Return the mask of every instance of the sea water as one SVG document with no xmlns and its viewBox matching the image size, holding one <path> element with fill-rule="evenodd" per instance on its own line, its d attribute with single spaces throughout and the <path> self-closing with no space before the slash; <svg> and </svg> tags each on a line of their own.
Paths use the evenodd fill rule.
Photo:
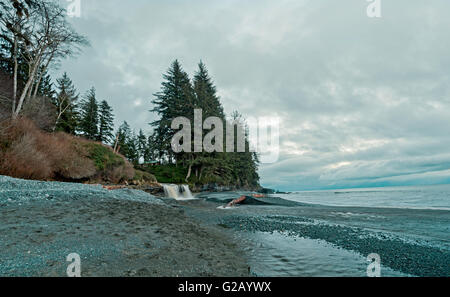
<svg viewBox="0 0 450 297">
<path fill-rule="evenodd" d="M 234 210 L 235 218 L 230 218 L 228 222 L 238 221 L 229 225 L 239 230 L 238 235 L 240 240 L 247 248 L 252 273 L 261 276 L 367 276 L 368 254 L 379 253 L 381 260 L 381 276 L 450 276 L 450 185 L 435 186 L 313 191 L 269 195 L 300 203 L 298 207 L 286 207 L 278 205 L 242 205 Z M 242 193 L 216 194 L 212 201 L 241 195 Z"/>
<path fill-rule="evenodd" d="M 433 209 L 437 209 L 450 210 L 450 185 L 437 185 L 433 186 L 392 187 L 380 188 L 370 188 L 360 189 L 338 190 L 314 191 L 304 191 L 296 192 L 286 195 L 278 195 L 284 199 L 293 200 L 299 202 L 337 206 L 351 206 L 366 207 L 389 208 Z"/>
</svg>

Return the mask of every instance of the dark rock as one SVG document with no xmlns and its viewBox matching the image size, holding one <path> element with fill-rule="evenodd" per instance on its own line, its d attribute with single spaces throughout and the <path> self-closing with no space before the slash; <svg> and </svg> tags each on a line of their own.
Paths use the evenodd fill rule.
<svg viewBox="0 0 450 297">
<path fill-rule="evenodd" d="M 275 194 L 276 191 L 272 189 L 266 188 L 262 188 L 259 192 L 259 193 L 266 194 Z"/>
<path fill-rule="evenodd" d="M 161 186 L 149 186 L 142 189 L 142 190 L 153 195 L 159 195 L 164 194 L 164 188 Z"/>
</svg>

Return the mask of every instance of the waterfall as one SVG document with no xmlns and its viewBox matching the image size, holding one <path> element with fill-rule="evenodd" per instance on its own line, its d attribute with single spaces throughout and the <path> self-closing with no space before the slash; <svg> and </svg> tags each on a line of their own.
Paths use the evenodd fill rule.
<svg viewBox="0 0 450 297">
<path fill-rule="evenodd" d="M 164 184 L 163 186 L 165 194 L 166 197 L 171 198 L 178 198 L 178 186 L 176 185 L 166 185 Z"/>
<path fill-rule="evenodd" d="M 182 185 L 180 189 L 181 189 L 182 194 L 184 198 L 193 198 L 193 196 L 190 190 L 188 185 Z"/>
<path fill-rule="evenodd" d="M 171 198 L 178 200 L 190 200 L 194 199 L 194 198 L 190 190 L 188 185 L 181 185 L 167 184 L 163 184 L 164 191 L 166 197 Z"/>
</svg>

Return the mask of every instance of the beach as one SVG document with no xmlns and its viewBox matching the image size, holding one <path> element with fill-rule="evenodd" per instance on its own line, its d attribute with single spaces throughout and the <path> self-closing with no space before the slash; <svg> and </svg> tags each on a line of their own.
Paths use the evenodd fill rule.
<svg viewBox="0 0 450 297">
<path fill-rule="evenodd" d="M 209 226 L 185 215 L 183 210 L 175 205 L 170 205 L 144 192 L 132 190 L 107 191 L 98 186 L 27 181 L 0 177 L 0 276 L 14 276 L 65 277 L 68 264 L 66 257 L 73 252 L 79 254 L 81 259 L 81 277 L 144 276 L 172 277 L 181 276 L 248 276 L 248 267 L 237 245 L 228 233 L 219 227 Z"/>
<path fill-rule="evenodd" d="M 106 190 L 102 186 L 52 182 L 26 181 L 0 176 L 0 276 L 66 276 L 67 254 L 78 253 L 81 259 L 81 276 L 156 276 L 192 277 L 203 276 L 346 276 L 367 277 L 368 255 L 376 253 L 381 257 L 381 276 L 450 276 L 450 248 L 448 234 L 450 226 L 450 210 L 441 209 L 324 205 L 298 202 L 295 195 L 269 195 L 263 198 L 247 198 L 242 205 L 229 208 L 222 207 L 245 192 L 199 193 L 192 200 L 157 197 L 142 191 L 130 189 Z"/>
</svg>

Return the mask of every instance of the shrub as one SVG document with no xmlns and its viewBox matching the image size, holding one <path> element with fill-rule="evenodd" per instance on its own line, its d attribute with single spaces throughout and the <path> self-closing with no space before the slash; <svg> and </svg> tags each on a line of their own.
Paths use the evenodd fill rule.
<svg viewBox="0 0 450 297">
<path fill-rule="evenodd" d="M 26 118 L 31 119 L 36 126 L 40 129 L 50 132 L 53 130 L 56 120 L 56 106 L 52 103 L 50 98 L 38 96 L 29 98 L 24 105 L 22 113 Z"/>
<path fill-rule="evenodd" d="M 27 133 L 21 137 L 11 145 L 10 149 L 5 153 L 0 164 L 0 171 L 12 176 L 30 179 L 48 179 L 52 174 L 51 163 L 45 154 L 36 149 L 36 138 L 31 134 Z"/>
<path fill-rule="evenodd" d="M 112 149 L 101 144 L 76 137 L 61 132 L 53 134 L 47 133 L 37 128 L 34 123 L 24 117 L 13 122 L 9 120 L 0 123 L 0 174 L 28 179 L 78 181 L 95 180 L 102 180 L 117 183 L 132 179 L 135 173 L 132 165 L 124 157 L 114 153 Z"/>
</svg>

